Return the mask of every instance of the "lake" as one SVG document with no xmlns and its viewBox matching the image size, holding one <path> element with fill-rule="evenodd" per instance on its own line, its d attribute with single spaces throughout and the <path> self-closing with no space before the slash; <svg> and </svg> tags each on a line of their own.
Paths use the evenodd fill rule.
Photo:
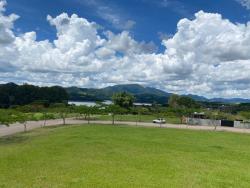
<svg viewBox="0 0 250 188">
<path fill-rule="evenodd" d="M 73 105 L 73 104 L 77 106 L 81 106 L 82 105 L 92 107 L 90 106 L 95 106 L 96 104 L 96 102 L 90 101 L 69 101 L 68 104 Z M 113 101 L 106 100 L 108 101 L 104 101 L 103 103 L 108 105 L 113 103 L 111 102 Z"/>
<path fill-rule="evenodd" d="M 95 106 L 96 104 L 96 102 L 90 101 L 70 101 L 67 103 L 72 105 L 73 104 L 77 106 L 81 106 L 82 105 L 92 107 L 90 106 Z M 134 103 L 134 106 L 152 106 L 152 104 L 150 103 Z M 107 100 L 103 102 L 104 104 L 108 105 L 112 104 L 112 101 L 108 100 Z"/>
</svg>

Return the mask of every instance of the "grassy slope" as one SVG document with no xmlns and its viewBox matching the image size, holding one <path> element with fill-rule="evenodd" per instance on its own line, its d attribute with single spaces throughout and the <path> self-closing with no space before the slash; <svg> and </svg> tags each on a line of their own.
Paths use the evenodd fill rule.
<svg viewBox="0 0 250 188">
<path fill-rule="evenodd" d="M 47 128 L 41 129 L 7 138 L 0 138 L 0 187 L 36 187 L 99 187 L 103 188 L 108 187 L 136 187 L 227 187 L 250 187 L 250 136 L 241 134 L 178 130 L 153 128 L 146 128 L 114 126 L 75 126 L 73 127 Z"/>
</svg>

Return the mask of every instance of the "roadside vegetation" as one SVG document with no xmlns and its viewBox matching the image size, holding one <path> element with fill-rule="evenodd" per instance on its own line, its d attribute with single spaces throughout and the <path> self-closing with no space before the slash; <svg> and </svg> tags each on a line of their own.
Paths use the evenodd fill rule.
<svg viewBox="0 0 250 188">
<path fill-rule="evenodd" d="M 84 119 L 90 123 L 93 120 L 107 120 L 115 124 L 115 121 L 151 122 L 153 119 L 164 118 L 167 123 L 182 124 L 185 117 L 191 116 L 195 112 L 204 112 L 207 118 L 215 119 L 236 120 L 240 120 L 249 121 L 250 117 L 250 104 L 224 104 L 218 103 L 198 102 L 187 96 L 172 95 L 164 104 L 160 104 L 154 103 L 150 106 L 135 106 L 133 105 L 136 99 L 133 95 L 123 92 L 114 93 L 112 99 L 113 104 L 107 105 L 101 102 L 97 102 L 95 106 L 76 106 L 67 104 L 68 98 L 67 92 L 62 87 L 39 87 L 26 84 L 21 86 L 11 83 L 8 84 L 0 85 L 0 124 L 8 126 L 13 123 L 18 122 L 23 124 L 25 129 L 26 121 L 44 121 L 44 126 L 46 126 L 46 121 L 50 119 L 62 119 L 63 124 L 67 124 L 67 118 L 71 118 Z"/>
<path fill-rule="evenodd" d="M 157 104 L 153 104 L 152 106 L 133 106 L 134 97 L 127 93 L 116 93 L 112 99 L 114 104 L 108 105 L 99 102 L 94 106 L 81 106 L 69 105 L 66 103 L 45 103 L 40 101 L 25 105 L 15 105 L 4 109 L 0 109 L 0 124 L 7 125 L 17 122 L 25 124 L 28 121 L 44 121 L 44 126 L 46 126 L 46 121 L 50 119 L 62 119 L 65 125 L 67 118 L 75 118 L 85 120 L 89 122 L 93 120 L 104 120 L 111 121 L 113 125 L 117 121 L 149 122 L 152 122 L 153 119 L 161 118 L 165 118 L 167 123 L 179 124 L 183 123 L 183 117 L 187 117 L 191 115 L 195 112 L 204 112 L 207 118 L 215 119 L 238 120 L 248 121 L 250 118 L 250 104 L 248 107 L 245 103 L 241 109 L 238 104 L 235 108 L 231 107 L 231 111 L 224 107 L 223 109 L 217 108 L 208 108 L 188 97 L 183 97 L 176 95 L 171 96 L 168 102 L 165 106 Z"/>
</svg>

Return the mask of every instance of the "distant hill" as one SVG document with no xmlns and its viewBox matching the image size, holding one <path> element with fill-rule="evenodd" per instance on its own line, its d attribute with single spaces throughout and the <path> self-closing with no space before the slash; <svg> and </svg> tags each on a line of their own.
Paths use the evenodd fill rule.
<svg viewBox="0 0 250 188">
<path fill-rule="evenodd" d="M 229 103 L 250 103 L 250 99 L 236 98 L 231 98 L 227 99 L 223 98 L 212 98 L 214 99 L 209 99 L 209 102 L 214 102 Z"/>
<path fill-rule="evenodd" d="M 119 85 L 111 86 L 99 89 L 95 89 L 71 87 L 67 88 L 66 89 L 70 97 L 70 100 L 77 101 L 98 101 L 111 100 L 111 98 L 114 93 L 121 92 L 127 92 L 133 94 L 136 98 L 136 102 L 152 103 L 157 102 L 155 103 L 166 104 L 168 100 L 168 98 L 173 94 L 151 87 L 145 87 L 138 84 L 128 84 L 124 85 Z M 230 99 L 218 98 L 208 99 L 202 96 L 194 95 L 190 94 L 188 95 L 183 95 L 195 99 L 193 100 L 204 102 L 210 102 L 231 103 L 250 103 L 250 99 L 234 98 Z"/>
<path fill-rule="evenodd" d="M 9 83 L 5 84 L 0 84 L 0 103 L 2 106 L 27 104 L 33 101 L 38 100 L 46 100 L 52 102 L 60 101 L 64 100 L 81 101 L 101 101 L 110 100 L 114 93 L 121 92 L 127 92 L 132 94 L 136 97 L 136 102 L 147 103 L 153 103 L 166 104 L 169 97 L 173 94 L 151 87 L 145 87 L 141 85 L 137 84 L 133 84 L 119 85 L 111 86 L 99 89 L 91 88 L 82 88 L 74 87 L 62 88 L 57 86 L 51 87 L 40 87 L 26 84 L 22 85 L 18 85 L 13 83 Z M 228 99 L 222 98 L 218 98 L 208 99 L 202 96 L 189 94 L 187 95 L 183 95 L 194 99 L 194 100 L 203 102 L 224 103 L 250 103 L 250 99 L 234 98 Z M 58 98 L 64 98 L 61 100 Z"/>
<path fill-rule="evenodd" d="M 67 102 L 69 97 L 68 94 L 64 88 L 58 86 L 48 87 L 41 87 L 27 84 L 19 85 L 18 85 L 14 83 L 8 83 L 6 84 L 0 84 L 0 108 L 7 108 L 11 106 L 22 105 L 26 105 L 31 103 L 35 103 L 46 104 Z"/>
<path fill-rule="evenodd" d="M 190 94 L 186 95 L 182 95 L 185 96 L 189 97 L 197 101 L 205 102 L 209 102 L 209 99 L 205 98 L 206 97 L 195 95 Z"/>
<path fill-rule="evenodd" d="M 133 94 L 135 97 L 137 102 L 153 103 L 153 102 L 165 104 L 167 103 L 168 98 L 171 94 L 158 89 L 153 88 L 149 87 L 145 87 L 137 84 L 128 84 L 126 85 L 119 85 L 111 86 L 99 89 L 94 89 L 82 88 L 72 87 L 66 88 L 66 90 L 70 96 L 70 100 L 83 101 L 97 101 L 110 100 L 113 94 L 119 92 L 127 92 Z"/>
</svg>

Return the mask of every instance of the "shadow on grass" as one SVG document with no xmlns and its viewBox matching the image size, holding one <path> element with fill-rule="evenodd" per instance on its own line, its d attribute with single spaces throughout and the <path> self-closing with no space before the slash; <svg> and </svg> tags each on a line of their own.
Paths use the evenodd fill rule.
<svg viewBox="0 0 250 188">
<path fill-rule="evenodd" d="M 64 124 L 66 125 L 61 124 L 59 125 L 55 125 L 45 126 L 41 128 L 46 130 L 47 129 L 55 129 L 69 127 L 75 126 L 79 126 L 80 125 L 70 124 Z"/>
<path fill-rule="evenodd" d="M 70 127 L 73 125 L 69 125 L 65 124 L 67 125 L 59 125 L 51 126 L 47 126 L 40 128 L 28 131 L 27 132 L 23 132 L 12 135 L 1 137 L 0 138 L 0 146 L 3 145 L 13 144 L 22 143 L 26 141 L 35 137 L 42 136 L 47 133 L 52 132 L 50 131 L 55 130 L 61 128 Z"/>
<path fill-rule="evenodd" d="M 18 133 L 14 135 L 4 136 L 5 137 L 0 137 L 0 146 L 12 144 L 16 144 L 25 142 L 26 141 L 36 137 L 43 136 L 57 130 L 65 128 L 78 127 L 85 125 L 83 126 L 96 126 L 96 124 L 91 124 L 85 124 L 81 125 L 77 124 L 78 125 L 72 124 L 59 125 L 47 126 L 32 130 L 26 132 Z M 120 125 L 116 124 L 117 125 L 113 125 L 114 126 L 120 127 L 124 127 L 124 125 Z M 103 124 L 102 126 L 113 126 L 111 125 L 109 125 Z"/>
<path fill-rule="evenodd" d="M 224 148 L 224 147 L 216 145 L 212 146 L 209 147 L 217 150 L 223 150 Z"/>
<path fill-rule="evenodd" d="M 22 134 L 17 134 L 19 135 L 14 135 L 10 136 L 0 137 L 0 145 L 7 145 L 12 144 L 21 143 L 27 140 L 28 140 L 28 136 L 26 136 Z"/>
</svg>

